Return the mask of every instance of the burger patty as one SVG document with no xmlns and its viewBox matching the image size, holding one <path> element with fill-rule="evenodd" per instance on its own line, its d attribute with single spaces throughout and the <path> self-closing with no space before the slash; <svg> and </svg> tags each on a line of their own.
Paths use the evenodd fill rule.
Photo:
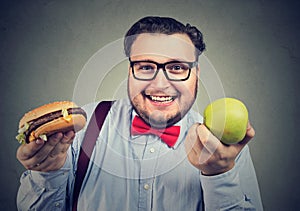
<svg viewBox="0 0 300 211">
<path fill-rule="evenodd" d="M 63 117 L 62 110 L 57 111 L 53 112 L 44 115 L 36 119 L 31 122 L 29 127 L 27 131 L 24 133 L 26 138 L 25 139 L 26 143 L 29 143 L 29 136 L 33 130 L 34 131 L 37 128 L 46 123 L 58 118 Z M 78 107 L 79 108 L 71 108 L 67 109 L 68 114 L 79 114 L 83 115 L 87 120 L 87 116 L 84 110 L 83 109 Z"/>
</svg>

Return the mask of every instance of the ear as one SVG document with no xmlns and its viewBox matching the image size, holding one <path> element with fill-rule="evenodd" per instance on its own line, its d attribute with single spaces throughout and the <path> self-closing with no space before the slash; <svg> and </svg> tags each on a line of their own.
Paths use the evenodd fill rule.
<svg viewBox="0 0 300 211">
<path fill-rule="evenodd" d="M 127 64 L 128 68 L 128 74 L 132 73 L 131 72 L 130 62 L 128 60 L 128 66 Z"/>
<path fill-rule="evenodd" d="M 200 66 L 199 61 L 196 67 L 196 74 L 199 80 L 200 78 Z"/>
</svg>

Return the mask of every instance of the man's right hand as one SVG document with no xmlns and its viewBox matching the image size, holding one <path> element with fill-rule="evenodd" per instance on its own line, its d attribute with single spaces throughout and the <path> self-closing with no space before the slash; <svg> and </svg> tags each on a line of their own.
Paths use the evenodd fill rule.
<svg viewBox="0 0 300 211">
<path fill-rule="evenodd" d="M 26 169 L 31 170 L 45 172 L 54 171 L 60 169 L 64 164 L 66 160 L 67 156 L 67 152 L 69 147 L 72 143 L 75 135 L 74 131 L 69 131 L 65 133 L 56 133 L 49 137 L 47 141 L 43 141 L 42 139 L 38 139 L 28 144 L 24 144 L 19 147 L 17 151 L 16 157 Z"/>
</svg>

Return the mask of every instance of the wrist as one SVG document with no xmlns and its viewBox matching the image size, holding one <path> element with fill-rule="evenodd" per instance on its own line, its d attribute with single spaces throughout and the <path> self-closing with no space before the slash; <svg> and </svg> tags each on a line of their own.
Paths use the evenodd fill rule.
<svg viewBox="0 0 300 211">
<path fill-rule="evenodd" d="M 201 170 L 201 174 L 205 176 L 214 176 L 219 175 L 225 173 L 229 171 L 234 168 L 235 163 L 234 162 L 225 167 L 220 168 L 216 168 L 212 169 L 212 168 L 204 170 Z"/>
</svg>

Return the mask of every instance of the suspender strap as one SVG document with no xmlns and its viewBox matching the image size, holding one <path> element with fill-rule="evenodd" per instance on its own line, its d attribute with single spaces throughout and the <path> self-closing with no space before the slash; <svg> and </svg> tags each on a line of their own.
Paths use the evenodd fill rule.
<svg viewBox="0 0 300 211">
<path fill-rule="evenodd" d="M 101 130 L 102 126 L 109 111 L 113 103 L 113 101 L 101 101 L 97 106 L 92 116 L 86 131 L 81 147 L 78 160 L 74 187 L 73 198 L 73 202 L 72 211 L 76 211 L 77 209 L 78 199 L 80 191 L 89 163 L 95 144 Z"/>
</svg>

